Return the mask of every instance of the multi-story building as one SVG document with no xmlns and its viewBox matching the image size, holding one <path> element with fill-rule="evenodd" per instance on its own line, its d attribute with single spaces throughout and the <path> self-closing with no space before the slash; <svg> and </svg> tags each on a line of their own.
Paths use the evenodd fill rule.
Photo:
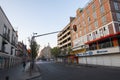
<svg viewBox="0 0 120 80">
<path fill-rule="evenodd" d="M 70 48 L 71 48 L 71 42 L 72 44 L 71 39 L 71 33 L 70 24 L 75 18 L 76 17 L 70 17 L 70 22 L 67 26 L 58 33 L 57 38 L 58 47 L 62 50 L 66 50 Z"/>
<path fill-rule="evenodd" d="M 26 45 L 22 42 L 18 42 L 17 49 L 17 51 L 16 56 L 20 57 L 24 59 L 24 58 L 27 59 L 28 55 Z"/>
<path fill-rule="evenodd" d="M 70 23 L 69 24 L 66 25 L 68 26 L 66 26 L 58 33 L 57 38 L 57 43 L 59 44 L 57 44 L 61 51 L 62 52 L 58 55 L 62 57 L 59 57 L 58 61 L 62 62 L 66 62 L 67 61 L 68 63 L 69 59 L 68 57 L 71 50 L 72 41 L 71 40 L 71 30 L 73 29 L 70 29 L 70 24 L 74 19 L 76 18 L 74 17 L 70 17 Z"/>
<path fill-rule="evenodd" d="M 75 31 L 71 31 L 72 37 L 72 42 L 73 52 L 74 56 L 77 56 L 78 58 L 79 63 L 92 64 L 102 65 L 111 66 L 120 66 L 120 46 L 119 48 L 120 44 L 120 0 L 92 0 L 92 1 L 88 3 L 88 4 L 85 8 L 79 9 L 76 12 L 76 17 L 72 22 L 70 25 L 72 30 L 72 28 L 76 28 L 76 30 Z"/>
<path fill-rule="evenodd" d="M 71 39 L 70 28 L 70 24 L 69 24 L 60 32 L 59 32 L 57 36 L 58 36 L 57 40 L 58 38 L 57 42 L 58 40 L 58 47 L 62 50 L 67 48 L 71 46 Z"/>
<path fill-rule="evenodd" d="M 18 38 L 17 31 L 15 31 L 8 19 L 3 11 L 1 7 L 0 8 L 0 68 L 7 68 L 15 64 L 16 63 L 18 62 L 15 62 L 20 60 L 15 60 L 19 58 L 15 57 L 16 56 L 17 46 Z"/>
</svg>

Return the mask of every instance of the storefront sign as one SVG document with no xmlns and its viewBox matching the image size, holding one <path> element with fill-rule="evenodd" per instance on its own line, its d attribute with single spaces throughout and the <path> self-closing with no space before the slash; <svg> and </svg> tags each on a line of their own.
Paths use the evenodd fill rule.
<svg viewBox="0 0 120 80">
<path fill-rule="evenodd" d="M 87 52 L 76 54 L 76 56 L 82 56 L 93 55 L 93 53 L 94 52 L 91 51 Z"/>
<path fill-rule="evenodd" d="M 119 47 L 111 47 L 113 48 L 108 48 L 97 50 L 89 51 L 82 53 L 76 54 L 76 56 L 85 56 L 94 55 L 105 54 L 116 53 L 120 52 Z"/>
<path fill-rule="evenodd" d="M 78 53 L 80 54 L 76 54 L 75 56 L 83 56 L 83 53 Z"/>
<path fill-rule="evenodd" d="M 93 52 L 91 51 L 87 52 L 86 51 L 86 55 L 93 55 Z"/>
<path fill-rule="evenodd" d="M 109 51 L 105 50 L 101 50 L 97 51 L 97 53 L 107 53 Z"/>
</svg>

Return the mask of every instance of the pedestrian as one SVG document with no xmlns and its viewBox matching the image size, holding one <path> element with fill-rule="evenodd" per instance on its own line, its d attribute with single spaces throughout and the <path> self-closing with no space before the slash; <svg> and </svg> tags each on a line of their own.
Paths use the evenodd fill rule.
<svg viewBox="0 0 120 80">
<path fill-rule="evenodd" d="M 25 71 L 26 62 L 24 60 L 23 63 L 23 71 Z"/>
</svg>

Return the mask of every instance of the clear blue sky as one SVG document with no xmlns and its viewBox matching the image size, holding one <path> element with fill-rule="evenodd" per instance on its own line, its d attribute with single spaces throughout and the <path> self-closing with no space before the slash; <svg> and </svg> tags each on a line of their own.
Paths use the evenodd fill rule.
<svg viewBox="0 0 120 80">
<path fill-rule="evenodd" d="M 30 37 L 31 36 L 33 32 L 35 32 L 39 34 L 42 34 L 50 32 L 58 31 L 64 28 L 69 22 L 69 17 L 71 16 L 75 16 L 76 14 L 76 10 L 79 8 L 83 8 L 85 5 L 89 0 L 0 0 L 0 4 L 1 6 L 14 28 L 18 30 L 18 40 L 20 41 L 24 40 L 22 41 L 26 44 L 28 44 L 28 37 Z M 36 39 L 38 43 L 43 49 L 43 47 L 48 45 L 49 42 L 52 47 L 57 45 L 57 34 L 51 34 L 53 35 L 49 35 L 41 37 L 36 38 Z"/>
</svg>

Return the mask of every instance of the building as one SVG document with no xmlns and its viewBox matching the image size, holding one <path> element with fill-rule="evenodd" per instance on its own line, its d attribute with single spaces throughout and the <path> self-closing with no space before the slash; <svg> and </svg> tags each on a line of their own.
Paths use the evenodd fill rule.
<svg viewBox="0 0 120 80">
<path fill-rule="evenodd" d="M 61 32 L 58 33 L 57 38 L 57 44 L 58 42 L 57 46 L 60 48 L 61 52 L 60 55 L 58 59 L 59 62 L 69 62 L 69 57 L 72 43 L 71 38 L 71 33 L 70 24 L 75 18 L 76 17 L 70 17 L 70 23 L 67 24 L 68 25 L 64 27 L 61 31 Z"/>
<path fill-rule="evenodd" d="M 77 59 L 79 63 L 90 64 L 98 65 L 113 66 L 120 66 L 120 46 L 120 0 L 93 0 L 88 3 L 88 4 L 85 8 L 79 9 L 76 12 L 76 17 L 72 22 L 70 25 L 72 30 L 75 26 L 76 27 L 76 31 L 71 31 L 72 37 L 72 44 L 73 50 L 72 54 L 73 54 L 79 58 Z"/>
<path fill-rule="evenodd" d="M 27 61 L 28 57 L 28 54 L 26 46 L 23 42 L 18 42 L 17 48 L 17 52 L 16 56 L 23 58 L 21 59 L 26 59 Z"/>
<path fill-rule="evenodd" d="M 7 68 L 8 68 L 18 63 L 20 61 L 18 59 L 20 58 L 16 57 L 17 48 L 18 38 L 17 31 L 15 31 L 10 22 L 6 16 L 4 12 L 0 6 L 0 69 Z"/>
<path fill-rule="evenodd" d="M 49 61 L 49 60 L 53 58 L 51 54 L 51 48 L 48 43 L 48 46 L 43 48 L 40 53 L 41 58 L 43 58 Z"/>
<path fill-rule="evenodd" d="M 70 24 L 68 24 L 62 31 L 58 33 L 57 37 L 58 41 L 57 39 L 58 43 L 58 47 L 62 50 L 66 49 L 71 46 L 71 39 L 70 28 Z"/>
<path fill-rule="evenodd" d="M 71 42 L 72 44 L 71 39 L 71 33 L 70 24 L 75 18 L 76 17 L 70 17 L 70 23 L 64 28 L 58 33 L 57 38 L 57 43 L 59 44 L 57 44 L 59 48 L 63 51 L 66 50 L 66 51 L 70 48 L 71 48 Z M 66 52 L 66 54 L 67 53 L 69 52 Z"/>
</svg>

